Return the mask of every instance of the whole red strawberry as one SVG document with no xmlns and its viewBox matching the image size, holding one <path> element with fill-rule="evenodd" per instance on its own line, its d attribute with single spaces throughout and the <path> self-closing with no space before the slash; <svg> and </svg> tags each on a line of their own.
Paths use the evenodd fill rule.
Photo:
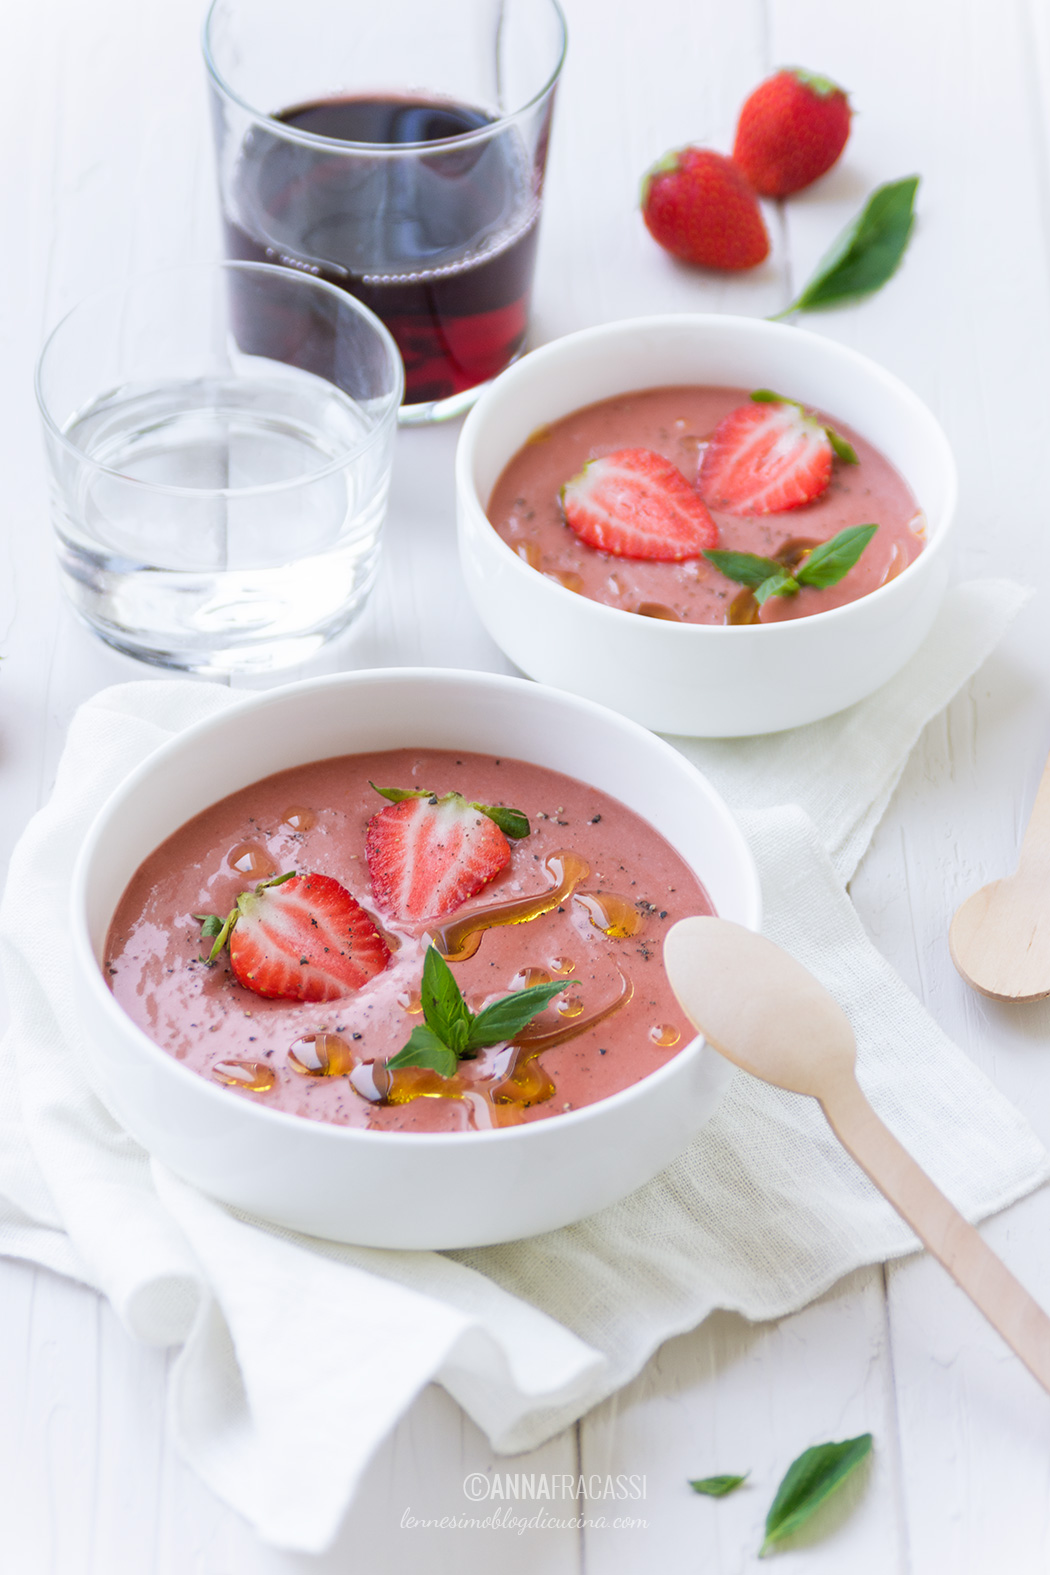
<svg viewBox="0 0 1050 1575">
<path fill-rule="evenodd" d="M 711 150 L 687 147 L 670 152 L 648 171 L 643 181 L 641 199 L 643 217 L 652 236 L 669 252 L 687 262 L 721 270 L 744 270 L 758 265 L 769 255 L 769 238 L 754 194 L 732 160 Z"/>
<path fill-rule="evenodd" d="M 739 118 L 732 159 L 755 190 L 763 196 L 781 198 L 803 189 L 828 171 L 841 155 L 849 136 L 851 112 L 846 93 L 827 78 L 797 68 L 780 71 L 760 85 L 745 102 Z"/>
</svg>

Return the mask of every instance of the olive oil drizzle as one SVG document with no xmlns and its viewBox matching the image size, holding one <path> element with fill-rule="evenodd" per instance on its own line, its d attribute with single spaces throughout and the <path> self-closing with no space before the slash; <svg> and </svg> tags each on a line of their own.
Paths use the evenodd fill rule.
<svg viewBox="0 0 1050 1575">
<path fill-rule="evenodd" d="M 429 931 L 429 938 L 448 962 L 464 961 L 476 954 L 486 930 L 494 927 L 524 923 L 543 915 L 569 900 L 579 883 L 591 873 L 588 862 L 574 852 L 558 851 L 548 855 L 543 865 L 555 884 L 543 893 L 490 905 Z"/>
</svg>

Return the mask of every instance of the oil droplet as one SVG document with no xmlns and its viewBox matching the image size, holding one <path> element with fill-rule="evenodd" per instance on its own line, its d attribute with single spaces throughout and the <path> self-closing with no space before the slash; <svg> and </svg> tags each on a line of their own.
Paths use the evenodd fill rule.
<svg viewBox="0 0 1050 1575">
<path fill-rule="evenodd" d="M 576 892 L 574 900 L 584 908 L 590 919 L 591 924 L 611 938 L 621 939 L 636 935 L 642 928 L 644 920 L 637 907 L 627 899 L 614 893 Z"/>
<path fill-rule="evenodd" d="M 894 543 L 892 549 L 891 556 L 885 573 L 880 584 L 885 584 L 898 576 L 907 565 L 907 561 L 899 543 Z"/>
<path fill-rule="evenodd" d="M 558 583 L 568 590 L 577 594 L 583 591 L 583 577 L 574 571 L 565 571 L 553 571 L 546 573 L 545 577 Z"/>
<path fill-rule="evenodd" d="M 317 824 L 317 815 L 311 808 L 293 805 L 283 811 L 280 818 L 282 822 L 301 832 L 307 832 Z"/>
<path fill-rule="evenodd" d="M 258 1093 L 266 1093 L 272 1089 L 276 1080 L 275 1074 L 271 1066 L 264 1062 L 229 1060 L 216 1063 L 211 1070 L 213 1078 L 224 1085 Z"/>
<path fill-rule="evenodd" d="M 356 1092 L 371 1103 L 379 1103 L 384 1100 L 389 1089 L 392 1076 L 383 1062 L 360 1063 L 350 1072 L 349 1081 Z"/>
<path fill-rule="evenodd" d="M 293 1070 L 303 1076 L 318 1077 L 338 1077 L 348 1075 L 356 1066 L 356 1059 L 348 1043 L 338 1035 L 322 1031 L 317 1033 L 304 1035 L 293 1042 L 288 1051 L 288 1061 Z"/>
<path fill-rule="evenodd" d="M 681 1035 L 679 1030 L 673 1024 L 654 1024 L 649 1031 L 649 1037 L 656 1046 L 663 1048 L 670 1048 L 679 1042 Z"/>
<path fill-rule="evenodd" d="M 398 1004 L 408 1015 L 418 1015 L 422 1013 L 423 1009 L 421 998 L 418 991 L 403 991 L 397 998 Z"/>
<path fill-rule="evenodd" d="M 575 970 L 576 964 L 574 959 L 561 956 L 556 956 L 550 960 L 550 968 L 553 973 L 564 975 L 570 974 Z"/>
<path fill-rule="evenodd" d="M 462 961 L 474 955 L 480 946 L 482 933 L 492 927 L 524 923 L 543 915 L 567 901 L 581 881 L 591 873 L 589 863 L 577 854 L 569 851 L 558 851 L 547 856 L 543 865 L 554 883 L 544 893 L 490 905 L 428 932 L 431 941 L 447 961 Z"/>
<path fill-rule="evenodd" d="M 244 842 L 234 847 L 227 856 L 227 863 L 240 873 L 258 880 L 263 880 L 277 873 L 277 867 L 265 848 L 256 843 Z"/>
<path fill-rule="evenodd" d="M 491 1130 L 501 1124 L 497 1112 L 485 1094 L 480 1092 L 464 1089 L 461 1097 L 466 1108 L 469 1130 Z"/>
<path fill-rule="evenodd" d="M 793 570 L 801 565 L 819 543 L 816 538 L 792 538 L 781 545 L 773 555 L 776 561 L 783 564 L 788 570 Z"/>
<path fill-rule="evenodd" d="M 577 996 L 561 996 L 556 1003 L 556 1010 L 561 1017 L 570 1019 L 580 1016 L 584 1009 L 583 1000 Z"/>
<path fill-rule="evenodd" d="M 641 602 L 635 609 L 636 613 L 643 616 L 660 620 L 681 622 L 680 616 L 667 605 L 655 602 Z"/>
<path fill-rule="evenodd" d="M 417 1098 L 460 1099 L 463 1097 L 463 1085 L 457 1077 L 445 1077 L 429 1068 L 403 1067 L 391 1073 L 388 1068 L 384 1068 L 389 1081 L 385 1097 L 387 1104 L 406 1104 Z"/>
<path fill-rule="evenodd" d="M 633 995 L 633 983 L 627 976 L 620 973 L 620 991 L 615 997 L 587 1015 L 557 1028 L 549 1029 L 528 1025 L 516 1038 L 515 1044 L 522 1056 L 536 1056 L 587 1031 L 615 1013 L 630 1001 Z"/>
<path fill-rule="evenodd" d="M 549 424 L 542 424 L 533 431 L 525 441 L 524 447 L 532 446 L 547 441 L 551 436 Z"/>
<path fill-rule="evenodd" d="M 760 609 L 751 589 L 745 587 L 730 602 L 726 618 L 726 622 L 730 625 L 750 625 L 758 622 Z"/>
<path fill-rule="evenodd" d="M 491 1090 L 492 1102 L 497 1105 L 526 1107 L 549 1100 L 555 1092 L 555 1085 L 534 1055 L 518 1060 L 509 1076 Z"/>
<path fill-rule="evenodd" d="M 521 968 L 511 981 L 509 987 L 510 991 L 519 991 L 540 986 L 551 982 L 550 972 L 540 967 L 526 966 Z"/>
<path fill-rule="evenodd" d="M 530 541 L 516 543 L 514 550 L 516 554 L 531 568 L 538 571 L 541 565 L 541 555 L 537 543 Z"/>
</svg>

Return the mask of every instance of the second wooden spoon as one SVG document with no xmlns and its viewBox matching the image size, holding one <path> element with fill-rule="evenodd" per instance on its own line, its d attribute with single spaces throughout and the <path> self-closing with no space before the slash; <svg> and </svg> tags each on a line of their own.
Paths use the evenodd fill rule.
<svg viewBox="0 0 1050 1575">
<path fill-rule="evenodd" d="M 712 1046 L 738 1066 L 777 1087 L 816 1097 L 840 1142 L 1041 1383 L 1050 1392 L 1050 1318 L 935 1185 L 874 1112 L 855 1079 L 855 1038 L 844 1012 L 811 974 L 771 941 L 729 921 L 698 916 L 677 922 L 667 935 L 663 954 L 668 978 L 684 1011 Z"/>
<path fill-rule="evenodd" d="M 1016 874 L 981 887 L 957 909 L 949 931 L 949 947 L 954 964 L 965 981 L 981 993 L 996 1000 L 1026 1002 L 1050 996 L 1050 761 L 1046 762 L 1022 845 Z"/>
</svg>

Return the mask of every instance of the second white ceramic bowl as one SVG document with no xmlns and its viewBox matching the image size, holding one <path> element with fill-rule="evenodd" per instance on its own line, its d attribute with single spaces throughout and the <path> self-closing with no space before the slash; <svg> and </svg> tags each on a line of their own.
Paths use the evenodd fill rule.
<svg viewBox="0 0 1050 1575">
<path fill-rule="evenodd" d="M 529 676 L 604 703 L 657 731 L 702 736 L 734 736 L 778 731 L 830 715 L 866 696 L 892 677 L 915 652 L 932 625 L 947 582 L 949 541 L 956 500 L 956 472 L 948 441 L 929 409 L 896 377 L 857 353 L 802 329 L 753 319 L 691 314 L 631 320 L 581 331 L 535 351 L 497 378 L 467 419 L 458 447 L 456 469 L 460 556 L 471 597 L 486 628 L 508 657 Z M 508 462 L 534 430 L 589 404 L 629 391 L 678 384 L 770 387 L 851 425 L 883 453 L 907 481 L 926 516 L 927 546 L 901 576 L 856 602 L 797 620 L 747 626 L 677 625 L 588 601 L 526 565 L 496 533 L 484 512 L 493 487 Z"/>
<path fill-rule="evenodd" d="M 155 1045 L 117 1005 L 100 967 L 109 923 L 126 884 L 142 860 L 182 823 L 223 797 L 279 770 L 335 755 L 411 747 L 468 750 L 530 761 L 587 781 L 620 799 L 664 834 L 702 881 L 721 916 L 758 928 L 759 882 L 749 849 L 721 799 L 680 753 L 634 724 L 584 700 L 505 676 L 423 670 L 385 670 L 307 681 L 260 695 L 188 730 L 149 757 L 109 800 L 90 831 L 74 873 L 70 921 L 88 1064 L 100 1096 L 129 1133 L 178 1174 L 219 1199 L 271 1222 L 346 1242 L 390 1248 L 451 1248 L 505 1241 L 559 1227 L 602 1208 L 646 1181 L 680 1152 L 714 1111 L 729 1074 L 728 1064 L 696 1038 L 660 1069 L 609 1099 L 555 1117 L 501 1130 L 459 1133 L 397 1133 L 337 1126 L 284 1113 L 207 1080 Z"/>
</svg>

